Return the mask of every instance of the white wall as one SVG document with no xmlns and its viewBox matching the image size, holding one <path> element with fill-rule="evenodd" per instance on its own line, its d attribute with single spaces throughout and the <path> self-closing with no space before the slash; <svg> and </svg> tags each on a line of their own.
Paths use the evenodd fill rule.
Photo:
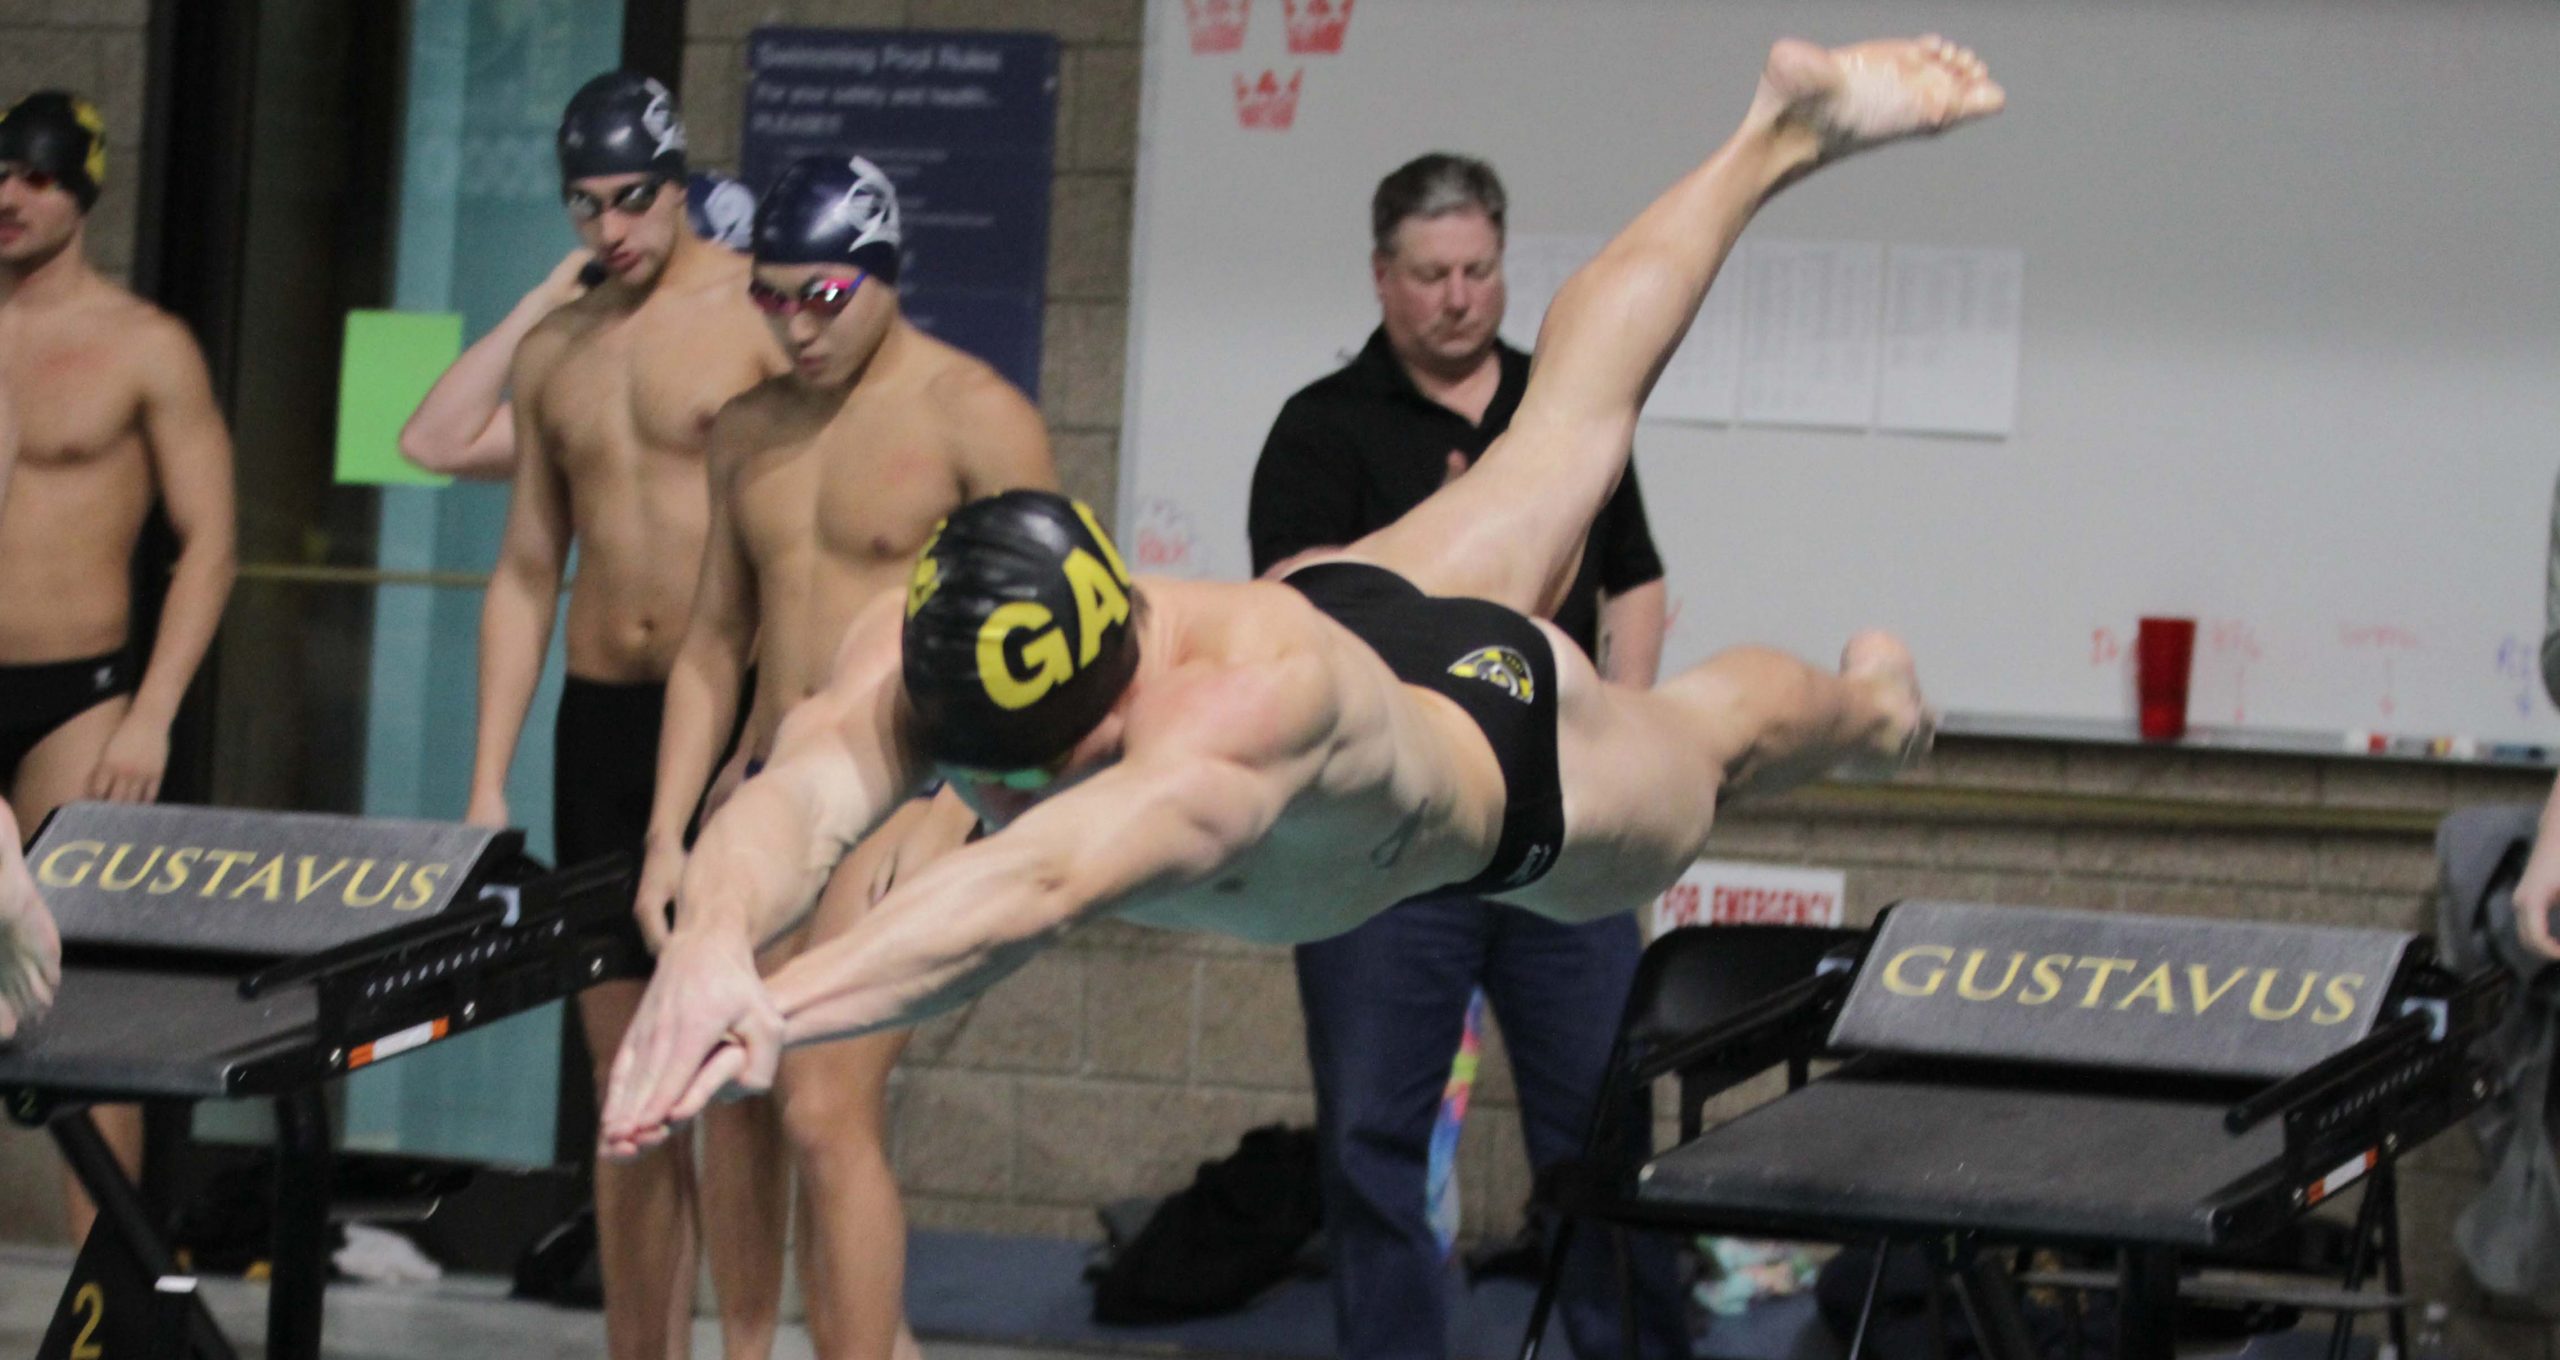
<svg viewBox="0 0 2560 1360">
<path fill-rule="evenodd" d="M 1651 511 L 1680 609 L 1673 663 L 1749 638 L 1824 656 L 1854 627 L 1879 622 L 1908 633 L 1944 706 L 2005 721 L 2128 718 L 2126 663 L 2095 645 L 2148 611 L 2200 616 L 2196 721 L 2336 732 L 2357 728 L 2549 742 L 2560 728 L 2531 675 L 2547 515 L 2560 436 L 2560 11 L 2545 3 L 2281 4 L 1963 0 L 1937 5 L 1659 0 L 1361 0 L 1340 56 L 1291 56 L 1282 46 L 1279 0 L 1259 0 L 1241 53 L 1193 55 L 1178 0 L 1150 0 L 1121 522 L 1160 571 L 1241 576 L 1248 471 L 1273 411 L 1375 324 L 1365 265 L 1367 197 L 1378 176 L 1418 151 L 1445 147 L 1489 156 L 1510 183 L 1514 232 L 1610 231 L 1730 129 L 1771 38 L 1790 31 L 1830 42 L 1929 25 L 1978 47 L 2012 94 L 2011 111 L 1989 125 L 1827 170 L 1772 205 L 1755 237 L 2022 248 L 2027 278 L 2018 433 L 2007 441 L 1649 424 L 1638 441 Z M 1306 72 L 1295 126 L 1282 133 L 1238 128 L 1231 81 L 1267 69 Z"/>
</svg>

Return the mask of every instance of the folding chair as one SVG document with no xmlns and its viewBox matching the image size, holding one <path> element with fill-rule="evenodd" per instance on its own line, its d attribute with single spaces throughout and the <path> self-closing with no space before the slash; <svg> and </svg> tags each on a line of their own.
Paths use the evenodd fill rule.
<svg viewBox="0 0 2560 1360">
<path fill-rule="evenodd" d="M 1641 1099 L 1655 1079 L 1678 1074 L 1680 1135 L 1685 1142 L 1703 1131 L 1703 1106 L 1713 1095 L 1769 1066 L 1775 1055 L 1751 1051 L 1722 1052 L 1728 1036 L 1820 989 L 1830 989 L 1836 1002 L 1867 933 L 1861 930 L 1774 925 L 1725 925 L 1678 928 L 1648 946 L 1638 965 L 1623 1022 L 1580 1156 L 1541 1173 L 1531 1204 L 1558 1217 L 1521 1352 L 1521 1360 L 1536 1360 L 1558 1291 L 1563 1263 L 1581 1217 L 1609 1223 L 1619 1263 L 1622 1340 L 1633 1355 L 1636 1332 L 1633 1274 L 1625 1239 L 1629 1227 L 1672 1228 L 1659 1210 L 1633 1200 L 1635 1167 L 1612 1154 L 1626 1138 L 1628 1111 L 1651 1106 Z M 1808 1076 L 1803 1058 L 1789 1059 L 1789 1085 L 1801 1085 Z M 1836 953 L 1840 963 L 1826 968 L 1825 960 Z"/>
</svg>

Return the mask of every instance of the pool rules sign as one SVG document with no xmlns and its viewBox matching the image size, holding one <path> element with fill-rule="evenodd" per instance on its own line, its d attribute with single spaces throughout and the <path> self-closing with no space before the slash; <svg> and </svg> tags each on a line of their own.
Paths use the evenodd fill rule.
<svg viewBox="0 0 2560 1360">
<path fill-rule="evenodd" d="M 1683 926 L 1717 924 L 1769 924 L 1837 926 L 1844 920 L 1845 872 L 1837 870 L 1702 859 L 1654 901 L 1649 912 L 1649 939 Z"/>
</svg>

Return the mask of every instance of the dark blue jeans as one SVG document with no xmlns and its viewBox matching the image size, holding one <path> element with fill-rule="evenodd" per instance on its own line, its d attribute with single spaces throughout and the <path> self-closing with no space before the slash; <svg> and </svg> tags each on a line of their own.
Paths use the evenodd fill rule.
<svg viewBox="0 0 2560 1360">
<path fill-rule="evenodd" d="M 1572 926 L 1475 898 L 1443 897 L 1401 903 L 1345 935 L 1297 947 L 1296 958 L 1317 1102 L 1338 1351 L 1347 1360 L 1440 1360 L 1448 1354 L 1448 1274 L 1425 1213 L 1428 1143 L 1473 990 L 1481 984 L 1498 1019 L 1517 1088 L 1528 1156 L 1538 1169 L 1580 1154 L 1642 944 L 1632 915 Z M 1586 1360 L 1630 1354 L 1621 1341 L 1617 1263 L 1609 1232 L 1588 1223 L 1577 1229 L 1563 1277 L 1560 1311 L 1576 1354 Z M 1633 1233 L 1642 1357 L 1685 1357 L 1688 1352 L 1672 1242 L 1658 1233 Z M 1636 1117 L 1623 1156 L 1641 1160 L 1650 1145 L 1649 1119 Z"/>
</svg>

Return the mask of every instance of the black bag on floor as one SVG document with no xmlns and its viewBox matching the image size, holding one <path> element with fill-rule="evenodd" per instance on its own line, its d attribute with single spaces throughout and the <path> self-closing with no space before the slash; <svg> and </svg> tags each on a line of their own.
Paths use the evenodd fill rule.
<svg viewBox="0 0 2560 1360">
<path fill-rule="evenodd" d="M 538 1238 L 526 1248 L 516 1263 L 511 1298 L 547 1302 L 563 1307 L 598 1310 L 603 1302 L 596 1221 L 593 1208 L 588 1205 Z"/>
<path fill-rule="evenodd" d="M 1201 1164 L 1190 1187 L 1164 1200 L 1133 1239 L 1095 1278 L 1094 1319 L 1107 1324 L 1157 1323 L 1211 1316 L 1235 1310 L 1290 1273 L 1301 1248 L 1320 1226 L 1321 1202 L 1317 1147 L 1312 1131 L 1271 1125 L 1249 1131 L 1228 1158 Z"/>
</svg>

